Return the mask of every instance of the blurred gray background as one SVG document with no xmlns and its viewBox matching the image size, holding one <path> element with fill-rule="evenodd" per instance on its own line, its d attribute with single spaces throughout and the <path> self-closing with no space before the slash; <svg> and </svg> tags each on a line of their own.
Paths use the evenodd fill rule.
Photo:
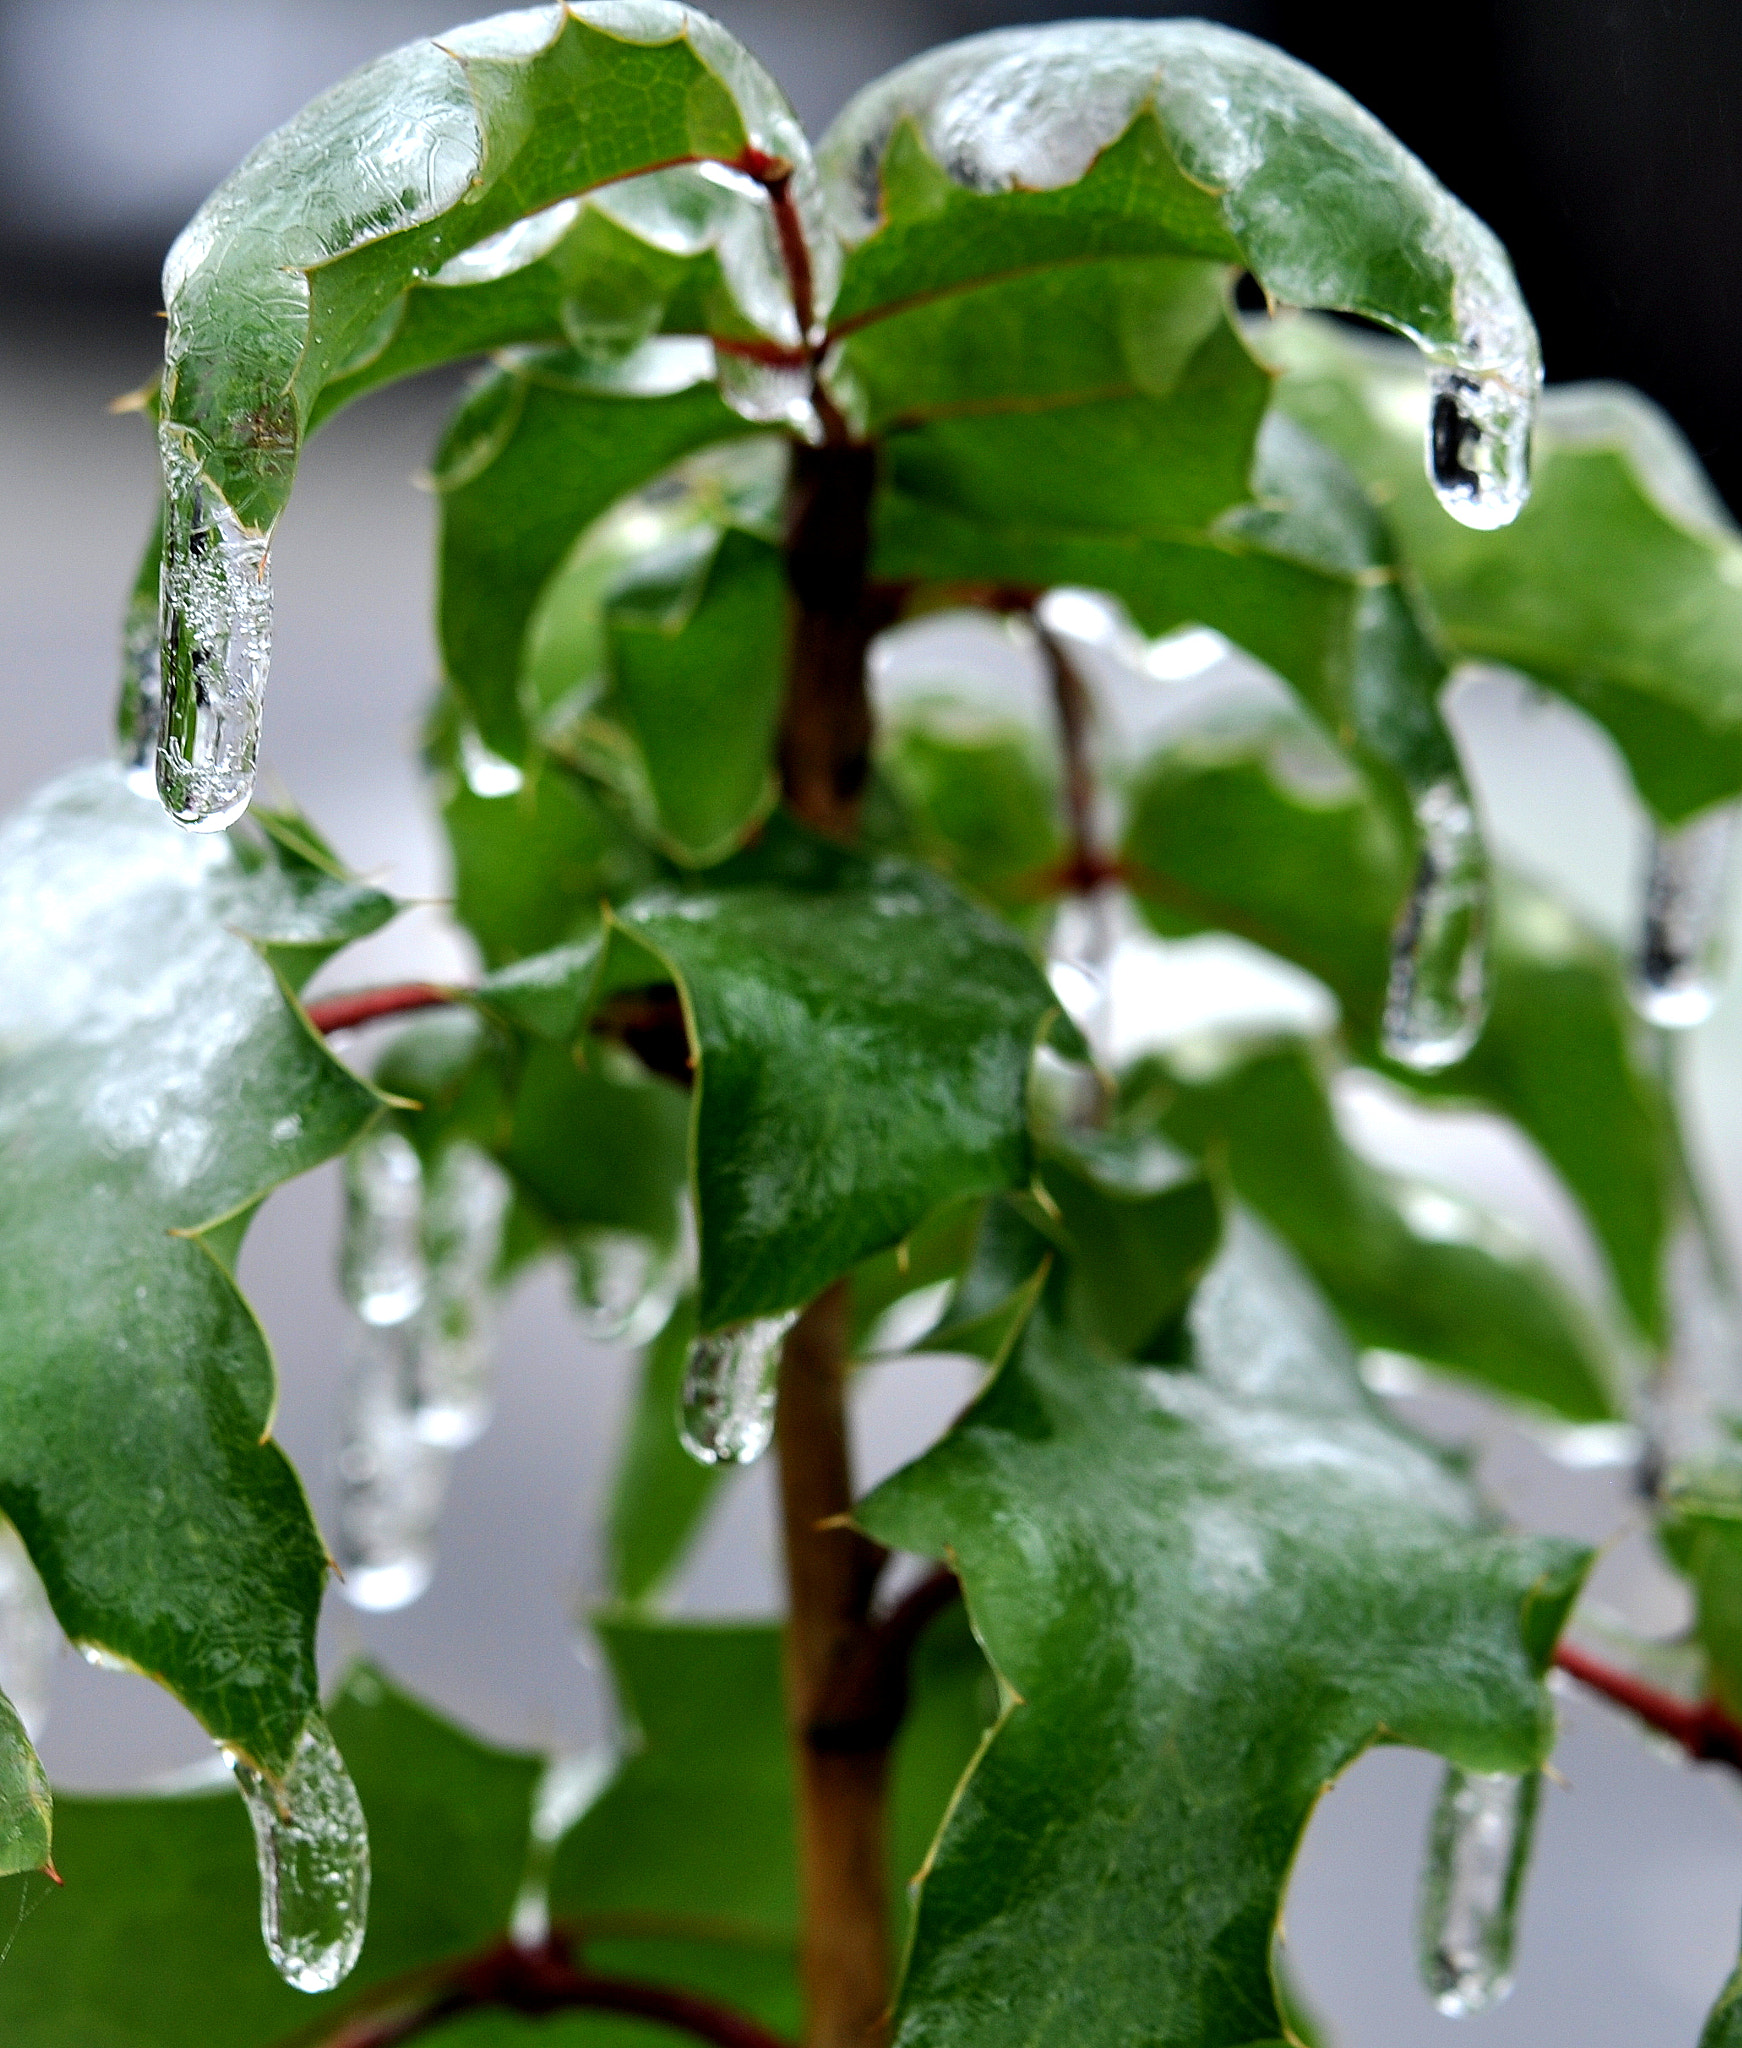
<svg viewBox="0 0 1742 2048">
<path fill-rule="evenodd" d="M 46 775 L 107 745 L 118 611 L 154 501 L 154 460 L 144 428 L 105 404 L 151 374 L 158 345 L 154 272 L 172 232 L 247 146 L 350 66 L 399 40 L 451 25 L 451 6 L 397 0 L 0 0 L 0 504 L 0 799 L 11 806 Z M 1516 63 L 1498 69 L 1501 11 L 1470 13 L 1455 76 L 1418 68 L 1411 37 L 1356 44 L 1304 9 L 1257 5 L 1201 10 L 1292 43 L 1361 90 L 1474 204 L 1530 208 L 1522 271 L 1545 316 L 1551 366 L 1640 377 L 1681 415 L 1728 485 L 1722 406 L 1699 395 L 1699 321 L 1723 337 L 1724 226 L 1708 224 L 1675 349 L 1641 357 L 1628 302 L 1608 326 L 1589 310 L 1615 291 L 1597 255 L 1582 269 L 1544 228 L 1580 177 L 1593 66 L 1623 79 L 1594 203 L 1616 208 L 1579 247 L 1623 242 L 1640 192 L 1684 195 L 1684 157 L 1733 147 L 1685 96 L 1679 124 L 1659 106 L 1681 63 L 1735 79 L 1700 7 L 1606 8 L 1559 78 L 1530 56 L 1555 24 L 1551 5 L 1506 12 Z M 365 1649 L 412 1687 L 496 1740 L 574 1749 L 602 1739 L 608 1722 L 597 1674 L 571 1622 L 594 1578 L 592 1529 L 628 1385 L 628 1361 L 575 1339 L 556 1272 L 523 1283 L 503 1318 L 501 1403 L 490 1435 L 458 1459 L 434 1588 L 403 1614 L 366 1617 L 330 1600 L 324 1651 L 331 1664 Z M 368 400 L 312 448 L 274 555 L 280 610 L 265 764 L 360 868 L 406 896 L 439 898 L 447 885 L 441 846 L 410 755 L 431 675 L 430 502 L 414 485 L 456 381 L 446 376 Z M 1588 2048 L 1688 2047 L 1734 1957 L 1742 1886 L 1742 1807 L 1724 1774 L 1663 1760 L 1603 1708 L 1570 1696 L 1524 1927 L 1519 1992 L 1499 2014 L 1460 2025 L 1493 2048 L 1576 2040 Z M 1459 2038 L 1413 1984 L 1412 1896 L 1436 1765 L 1395 1751 L 1370 1758 L 1328 1797 L 1310 1832 L 1286 1920 L 1299 1974 L 1347 2048 L 1407 2048 Z M 1455 708 L 1495 839 L 1615 933 L 1625 929 L 1636 888 L 1642 825 L 1606 739 L 1502 676 L 1468 676 Z M 331 1169 L 275 1196 L 252 1234 L 242 1274 L 277 1347 L 283 1383 L 281 1434 L 325 1515 L 347 1328 L 333 1279 L 338 1185 Z M 1468 1401 L 1430 1393 L 1405 1404 L 1440 1434 L 1480 1442 L 1494 1492 L 1522 1520 L 1604 1542 L 1603 1597 L 1665 1633 L 1678 1624 L 1678 1590 L 1653 1563 L 1617 1474 L 1569 1469 Z M 778 73 L 814 132 L 858 84 L 922 47 L 1024 13 L 960 0 L 789 8 L 758 0 L 717 9 Z M 118 1787 L 199 1759 L 206 1745 L 189 1718 L 143 1681 L 94 1671 L 64 1655 L 44 1754 L 64 1784 Z M 1535 1162 L 1478 1117 L 1420 1118 L 1371 1090 L 1344 1106 L 1368 1148 L 1474 1189 L 1538 1229 L 1576 1273 L 1584 1248 Z M 767 1474 L 741 1480 L 711 1525 L 682 1597 L 695 1612 L 770 1612 L 776 1576 Z M 1733 1223 L 1742 1216 L 1742 1003 L 1733 990 L 1692 1051 L 1702 1150 Z M 961 1372 L 907 1362 L 875 1369 L 860 1392 L 864 1477 L 874 1477 L 933 1435 L 963 1396 Z M 434 906 L 413 912 L 338 969 L 341 982 L 464 971 L 464 950 Z M 1640 73 L 1629 38 L 1648 14 L 1657 25 L 1658 73 Z"/>
</svg>

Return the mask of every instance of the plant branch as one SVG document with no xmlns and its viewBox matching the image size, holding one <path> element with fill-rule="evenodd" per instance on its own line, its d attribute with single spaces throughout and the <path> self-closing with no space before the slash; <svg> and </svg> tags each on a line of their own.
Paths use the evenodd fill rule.
<svg viewBox="0 0 1742 2048">
<path fill-rule="evenodd" d="M 1561 1670 L 1683 1748 L 1694 1760 L 1718 1762 L 1742 1772 L 1742 1726 L 1714 1700 L 1692 1704 L 1606 1664 L 1565 1641 L 1556 1649 L 1555 1662 Z"/>
<path fill-rule="evenodd" d="M 1095 829 L 1096 781 L 1088 743 L 1094 714 L 1092 699 L 1083 678 L 1059 638 L 1034 617 L 1033 625 L 1048 666 L 1065 772 L 1065 805 L 1070 844 L 1063 875 L 1068 888 L 1087 895 L 1114 878 L 1116 867 L 1100 852 Z"/>
<path fill-rule="evenodd" d="M 314 1029 L 324 1034 L 350 1028 L 388 1016 L 451 1004 L 466 992 L 421 981 L 346 992 L 308 1004 L 307 1014 Z"/>
<path fill-rule="evenodd" d="M 320 2048 L 389 2048 L 431 2032 L 462 2014 L 480 2010 L 510 2010 L 529 2016 L 587 2010 L 621 2014 L 649 2020 L 720 2048 L 790 2048 L 788 2044 L 752 2019 L 710 1999 L 669 1987 L 594 1973 L 573 1962 L 558 1938 L 540 1947 L 523 1949 L 508 1941 L 457 1965 L 421 1987 L 420 1993 L 352 2019 L 324 2038 Z"/>
</svg>

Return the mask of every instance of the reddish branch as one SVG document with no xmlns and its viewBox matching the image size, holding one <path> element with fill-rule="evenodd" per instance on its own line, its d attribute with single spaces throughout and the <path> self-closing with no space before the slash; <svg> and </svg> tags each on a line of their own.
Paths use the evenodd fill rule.
<svg viewBox="0 0 1742 2048">
<path fill-rule="evenodd" d="M 1065 796 L 1070 848 L 1060 877 L 1067 889 L 1088 894 L 1119 876 L 1118 865 L 1100 852 L 1095 830 L 1096 785 L 1089 745 L 1093 708 L 1090 693 L 1058 637 L 1046 630 L 1036 619 L 1035 628 L 1048 664 L 1065 770 Z"/>
<path fill-rule="evenodd" d="M 1564 1642 L 1557 1647 L 1555 1661 L 1558 1667 L 1587 1687 L 1634 1715 L 1639 1721 L 1678 1744 L 1694 1760 L 1720 1762 L 1742 1772 L 1742 1727 L 1714 1700 L 1691 1704 L 1598 1660 L 1572 1644 Z"/>
<path fill-rule="evenodd" d="M 420 1986 L 417 1994 L 348 2021 L 323 2041 L 322 2048 L 388 2048 L 430 2032 L 461 2015 L 478 2010 L 508 2010 L 535 2017 L 566 2011 L 598 2011 L 646 2019 L 720 2048 L 791 2048 L 788 2044 L 755 2021 L 712 2000 L 672 1988 L 593 1973 L 572 1960 L 558 1937 L 541 1947 L 524 1949 L 506 1942 Z"/>
<path fill-rule="evenodd" d="M 428 983 L 415 982 L 348 992 L 309 1004 L 308 1016 L 315 1029 L 326 1034 L 392 1015 L 451 1004 L 460 992 Z"/>
</svg>

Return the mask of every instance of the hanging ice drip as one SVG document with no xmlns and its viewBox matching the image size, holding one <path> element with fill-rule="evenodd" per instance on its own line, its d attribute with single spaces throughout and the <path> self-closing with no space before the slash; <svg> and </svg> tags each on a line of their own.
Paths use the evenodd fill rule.
<svg viewBox="0 0 1742 2048">
<path fill-rule="evenodd" d="M 772 1439 L 782 1342 L 800 1313 L 792 1310 L 695 1338 L 688 1353 L 680 1403 L 680 1433 L 685 1449 L 702 1464 L 750 1465 L 760 1457 Z"/>
<path fill-rule="evenodd" d="M 1541 1775 L 1471 1773 L 1449 1766 L 1431 1825 L 1421 1900 L 1419 1933 L 1421 1977 L 1440 2011 L 1451 2018 L 1477 2014 L 1501 2002 L 1512 1989 L 1517 1911 L 1528 1861 L 1541 1784 Z"/>
<path fill-rule="evenodd" d="M 388 1611 L 408 1605 L 425 1591 L 433 1575 L 437 1527 L 448 1484 L 451 1453 L 428 1443 L 419 1432 L 408 1321 L 388 1326 L 358 1324 L 338 1460 L 338 1504 L 333 1543 L 345 1598 L 366 1611 Z"/>
<path fill-rule="evenodd" d="M 272 631 L 272 598 L 267 536 L 250 532 L 202 471 L 199 438 L 187 429 L 165 420 L 160 435 L 166 492 L 160 589 L 162 710 L 156 764 L 158 794 L 170 815 L 190 830 L 222 830 L 245 812 L 252 794 Z"/>
<path fill-rule="evenodd" d="M 691 1280 L 695 1262 L 693 1230 L 686 1201 L 671 1243 L 663 1243 L 642 1232 L 602 1227 L 579 1230 L 572 1242 L 575 1300 L 582 1332 L 590 1341 L 635 1347 L 646 1343 L 664 1327 L 677 1300 Z"/>
<path fill-rule="evenodd" d="M 505 1175 L 479 1147 L 463 1140 L 444 1149 L 428 1174 L 422 1220 L 422 1246 L 427 1277 L 422 1303 L 408 1327 L 412 1399 L 417 1435 L 427 1444 L 450 1450 L 473 1443 L 487 1427 L 492 1413 L 494 1353 L 494 1278 L 510 1196 Z"/>
<path fill-rule="evenodd" d="M 11 1524 L 0 1517 L 0 1690 L 10 1701 L 30 1738 L 39 1739 L 48 1720 L 51 1671 L 60 1633 L 44 1589 L 19 1536 Z"/>
<path fill-rule="evenodd" d="M 1461 1060 L 1479 1037 L 1488 1003 L 1486 952 L 1490 880 L 1469 794 L 1460 779 L 1447 776 L 1419 793 L 1414 806 L 1421 842 L 1414 882 L 1393 931 L 1391 967 L 1382 1025 L 1382 1044 L 1387 1057 L 1418 1071 L 1438 1071 Z"/>
<path fill-rule="evenodd" d="M 348 1302 L 362 1322 L 385 1327 L 404 1321 L 422 1305 L 427 1283 L 422 1237 L 423 1169 L 414 1146 L 397 1130 L 380 1126 L 362 1139 L 348 1157 L 346 1179 L 347 1209 L 341 1256 L 341 1281 Z"/>
<path fill-rule="evenodd" d="M 1531 440 L 1541 371 L 1524 364 L 1509 373 L 1487 372 L 1436 362 L 1429 371 L 1429 413 L 1425 453 L 1427 473 L 1442 507 L 1462 525 L 1477 530 L 1494 530 L 1514 521 L 1529 497 Z"/>
<path fill-rule="evenodd" d="M 1635 1005 L 1646 1021 L 1665 1029 L 1688 1029 L 1705 1021 L 1716 1005 L 1724 962 L 1727 891 L 1737 812 L 1737 806 L 1722 804 L 1677 827 L 1653 830 L 1632 991 Z"/>
<path fill-rule="evenodd" d="M 287 1983 L 307 1993 L 325 1992 L 342 1981 L 356 1962 L 366 1931 L 370 1876 L 368 1835 L 358 1795 L 324 1720 L 316 1714 L 306 1724 L 288 1773 L 278 1786 L 235 1753 L 225 1751 L 246 1804 L 255 1835 L 260 1886 L 262 1932 L 271 1960 Z"/>
</svg>

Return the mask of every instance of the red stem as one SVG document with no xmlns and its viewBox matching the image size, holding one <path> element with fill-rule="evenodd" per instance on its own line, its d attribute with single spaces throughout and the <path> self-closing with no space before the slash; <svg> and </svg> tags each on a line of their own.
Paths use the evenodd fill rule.
<svg viewBox="0 0 1742 2048">
<path fill-rule="evenodd" d="M 306 1011 L 313 1027 L 324 1034 L 353 1027 L 385 1016 L 451 1004 L 461 992 L 432 984 L 418 982 L 353 991 L 311 1003 Z"/>
<path fill-rule="evenodd" d="M 1572 1644 L 1563 1641 L 1556 1650 L 1555 1661 L 1559 1668 L 1598 1694 L 1629 1711 L 1644 1724 L 1674 1741 L 1696 1760 L 1720 1762 L 1742 1772 L 1742 1727 L 1714 1700 L 1690 1704 L 1623 1671 L 1607 1665 Z"/>
<path fill-rule="evenodd" d="M 505 2009 L 536 2017 L 563 2011 L 593 2010 L 647 2019 L 720 2048 L 791 2048 L 789 2044 L 754 2020 L 712 2000 L 678 1989 L 593 1973 L 571 1962 L 558 1940 L 536 1949 L 523 1949 L 507 1942 L 454 1969 L 416 2001 L 351 2020 L 324 2039 L 323 2048 L 388 2048 L 430 2032 L 469 2010 Z"/>
</svg>

